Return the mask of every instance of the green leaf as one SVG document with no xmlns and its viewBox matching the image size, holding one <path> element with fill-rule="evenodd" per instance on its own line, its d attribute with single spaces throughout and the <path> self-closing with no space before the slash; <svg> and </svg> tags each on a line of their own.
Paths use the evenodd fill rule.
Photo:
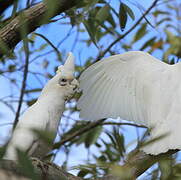
<svg viewBox="0 0 181 180">
<path fill-rule="evenodd" d="M 174 174 L 175 178 L 174 180 L 180 180 L 181 178 L 181 164 L 179 163 L 175 165 L 172 170 L 173 170 L 173 174 L 172 177 Z"/>
<path fill-rule="evenodd" d="M 131 11 L 131 7 L 130 9 L 126 4 L 122 3 L 124 7 L 124 9 L 133 21 L 134 19 L 135 21 L 135 16 L 132 10 Z"/>
<path fill-rule="evenodd" d="M 21 151 L 17 149 L 18 161 L 18 165 L 19 163 L 20 170 L 24 175 L 33 180 L 39 180 L 40 178 L 38 174 L 39 173 L 35 171 L 34 166 L 33 166 L 31 161 L 25 152 Z"/>
<path fill-rule="evenodd" d="M 43 89 L 39 88 L 33 88 L 35 89 L 25 90 L 25 93 L 30 93 L 39 92 Z"/>
<path fill-rule="evenodd" d="M 56 134 L 56 133 L 52 131 L 42 130 L 36 129 L 32 129 L 32 130 L 38 137 L 39 138 L 45 143 L 49 146 L 52 147 L 52 145 L 53 145 Z"/>
<path fill-rule="evenodd" d="M 172 19 L 168 17 L 167 17 L 165 18 L 164 18 L 157 22 L 156 23 L 157 26 L 165 22 L 172 21 Z"/>
<path fill-rule="evenodd" d="M 163 15 L 169 15 L 171 14 L 167 11 L 163 11 L 157 10 L 158 11 L 154 11 L 153 14 L 154 16 Z"/>
<path fill-rule="evenodd" d="M 36 48 L 36 52 L 40 52 L 45 49 L 48 45 L 49 44 L 46 43 L 42 44 L 37 50 Z"/>
<path fill-rule="evenodd" d="M 114 29 L 116 27 L 116 23 L 111 13 L 110 12 L 109 10 L 109 16 L 108 14 L 107 20 L 112 26 Z"/>
<path fill-rule="evenodd" d="M 84 178 L 89 172 L 90 174 L 90 170 L 89 170 L 85 168 L 81 170 L 80 170 L 77 176 L 80 177 Z"/>
<path fill-rule="evenodd" d="M 88 148 L 93 144 L 96 142 L 100 135 L 102 131 L 102 127 L 100 126 L 99 126 L 95 128 L 90 131 L 86 134 L 85 141 L 85 147 Z"/>
<path fill-rule="evenodd" d="M 171 157 L 168 156 L 168 158 L 163 159 L 159 161 L 159 166 L 161 173 L 161 177 L 160 178 L 164 180 L 169 179 L 169 177 L 171 173 L 172 166 L 173 160 L 172 161 Z"/>
<path fill-rule="evenodd" d="M 83 123 L 77 122 L 79 123 L 75 123 L 71 129 L 63 135 L 62 140 L 66 139 L 68 137 L 72 134 L 76 132 L 77 131 L 78 131 L 82 128 L 86 126 L 88 123 Z M 84 139 L 84 135 L 81 136 L 76 139 L 76 138 L 71 141 L 70 144 L 77 143 L 75 144 L 79 144 L 83 142 L 84 142 L 85 138 Z M 54 144 L 54 149 L 57 149 L 61 147 L 61 144 L 58 142 Z M 83 141 L 82 139 L 83 137 Z"/>
<path fill-rule="evenodd" d="M 95 45 L 97 48 L 98 46 L 97 47 L 96 37 L 96 28 L 94 24 L 94 22 L 92 25 L 90 21 L 84 20 L 84 22 L 83 23 L 92 41 Z"/>
<path fill-rule="evenodd" d="M 30 106 L 34 104 L 37 100 L 38 99 L 33 99 L 28 101 L 27 100 L 27 105 Z"/>
<path fill-rule="evenodd" d="M 133 42 L 135 42 L 139 40 L 145 35 L 147 31 L 146 32 L 147 24 L 145 23 L 143 24 L 142 25 L 138 30 L 136 33 L 136 35 L 134 37 Z"/>
<path fill-rule="evenodd" d="M 0 161 L 2 159 L 6 151 L 6 149 L 7 145 L 6 145 L 2 147 L 0 147 Z"/>
<path fill-rule="evenodd" d="M 140 49 L 141 51 L 145 49 L 150 46 L 152 46 L 156 39 L 156 37 L 154 37 L 145 42 L 141 48 Z"/>
<path fill-rule="evenodd" d="M 127 13 L 125 7 L 126 6 L 122 3 L 120 3 L 119 12 L 119 17 L 120 27 L 122 31 L 124 31 L 127 21 Z"/>
<path fill-rule="evenodd" d="M 9 71 L 11 72 L 15 71 L 16 67 L 16 65 L 9 65 L 8 68 Z"/>
<path fill-rule="evenodd" d="M 97 13 L 95 18 L 98 22 L 99 20 L 99 23 L 102 23 L 108 18 L 110 10 L 109 5 L 106 5 L 101 8 L 100 9 Z"/>
<path fill-rule="evenodd" d="M 70 22 L 73 28 L 75 26 L 77 21 L 76 22 L 76 18 L 77 18 L 74 10 L 73 9 L 69 9 L 71 10 L 66 11 L 66 13 L 69 17 L 70 18 Z"/>
</svg>

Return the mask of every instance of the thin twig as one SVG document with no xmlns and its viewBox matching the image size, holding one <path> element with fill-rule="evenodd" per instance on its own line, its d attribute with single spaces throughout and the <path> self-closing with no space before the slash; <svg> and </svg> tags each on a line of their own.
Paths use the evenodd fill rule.
<svg viewBox="0 0 181 180">
<path fill-rule="evenodd" d="M 33 33 L 36 35 L 40 37 L 46 41 L 54 50 L 56 53 L 59 60 L 61 61 L 61 55 L 59 51 L 50 40 L 43 35 L 39 33 Z"/>
<path fill-rule="evenodd" d="M 125 125 L 137 127 L 142 128 L 148 128 L 146 126 L 134 124 L 132 123 L 124 123 L 120 122 L 122 123 L 112 122 L 105 122 L 99 125 L 124 125 L 125 127 Z"/>
<path fill-rule="evenodd" d="M 102 124 L 102 122 L 103 122 L 107 119 L 101 119 L 103 120 L 96 121 L 91 123 L 87 125 L 83 128 L 82 128 L 79 130 L 75 132 L 70 135 L 67 136 L 60 141 L 61 142 L 55 143 L 54 147 L 55 149 L 60 147 L 60 146 L 65 144 L 65 143 L 70 141 L 76 137 L 81 135 L 94 128 Z"/>
<path fill-rule="evenodd" d="M 29 59 L 29 52 L 28 41 L 26 37 L 23 41 L 25 54 L 25 63 L 23 77 L 22 85 L 20 95 L 18 106 L 14 122 L 13 129 L 15 128 L 18 122 L 21 108 L 22 104 L 25 91 L 26 86 L 26 82 L 28 73 Z"/>
<path fill-rule="evenodd" d="M 76 137 L 81 135 L 98 126 L 107 125 L 127 125 L 136 127 L 145 128 L 147 127 L 144 126 L 131 123 L 121 123 L 107 122 L 103 122 L 107 119 L 103 119 L 95 122 L 93 122 L 87 125 L 83 128 L 82 128 L 79 130 L 75 132 L 70 135 L 66 136 L 59 142 L 54 145 L 54 148 L 58 148 L 62 145 L 63 145 L 67 142 L 71 141 L 72 140 Z"/>
<path fill-rule="evenodd" d="M 107 52 L 109 52 L 110 49 L 118 42 L 125 37 L 137 27 L 137 26 L 146 16 L 155 6 L 159 0 L 155 0 L 152 4 L 145 12 L 137 21 L 128 31 L 112 42 L 104 51 L 100 53 L 98 57 L 96 59 L 98 60 L 104 56 Z"/>
</svg>

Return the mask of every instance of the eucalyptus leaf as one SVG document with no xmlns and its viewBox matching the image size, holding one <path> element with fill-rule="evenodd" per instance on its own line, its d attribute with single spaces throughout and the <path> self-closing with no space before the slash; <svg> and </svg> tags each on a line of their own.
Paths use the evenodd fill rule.
<svg viewBox="0 0 181 180">
<path fill-rule="evenodd" d="M 119 21 L 121 30 L 124 31 L 127 21 L 127 17 L 128 19 L 127 14 L 125 7 L 126 6 L 122 3 L 120 3 L 119 12 Z"/>
<path fill-rule="evenodd" d="M 147 23 L 143 23 L 145 24 L 142 24 L 136 33 L 134 37 L 133 42 L 135 42 L 139 40 L 143 37 L 144 37 L 144 35 L 148 32 L 146 31 L 147 27 Z"/>
</svg>

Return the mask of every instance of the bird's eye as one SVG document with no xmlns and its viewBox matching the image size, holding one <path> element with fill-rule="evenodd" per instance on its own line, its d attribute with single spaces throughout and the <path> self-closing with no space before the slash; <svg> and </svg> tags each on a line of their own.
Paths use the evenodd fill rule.
<svg viewBox="0 0 181 180">
<path fill-rule="evenodd" d="M 62 78 L 59 80 L 59 84 L 62 86 L 68 85 L 67 84 L 67 79 L 66 78 Z"/>
<path fill-rule="evenodd" d="M 61 82 L 67 82 L 67 79 L 63 78 L 62 77 Z"/>
</svg>

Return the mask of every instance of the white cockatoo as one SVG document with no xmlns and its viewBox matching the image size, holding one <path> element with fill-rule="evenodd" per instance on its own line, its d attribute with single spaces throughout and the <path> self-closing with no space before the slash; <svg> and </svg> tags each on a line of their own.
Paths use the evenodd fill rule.
<svg viewBox="0 0 181 180">
<path fill-rule="evenodd" d="M 115 118 L 119 117 L 125 120 L 129 120 L 145 126 L 149 128 L 153 128 L 150 133 L 150 139 L 154 139 L 163 135 L 163 138 L 154 141 L 146 146 L 142 146 L 142 150 L 149 154 L 156 155 L 167 151 L 170 149 L 181 149 L 181 79 L 180 81 L 181 73 L 181 63 L 170 65 L 163 62 L 144 52 L 138 51 L 131 51 L 122 54 L 109 57 L 94 64 L 87 68 L 80 76 L 80 87 L 83 93 L 78 102 L 78 107 L 80 110 L 80 117 L 87 120 L 97 120 L 105 118 Z"/>
<path fill-rule="evenodd" d="M 51 149 L 42 142 L 36 135 L 32 130 L 33 129 L 45 130 L 53 132 L 55 137 L 58 127 L 59 123 L 62 113 L 64 110 L 64 105 L 66 100 L 70 98 L 73 94 L 78 85 L 77 81 L 74 77 L 74 56 L 70 52 L 64 65 L 59 66 L 57 73 L 52 79 L 48 81 L 48 82 L 43 89 L 36 103 L 29 107 L 25 113 L 21 116 L 17 125 L 14 131 L 11 139 L 8 145 L 6 153 L 4 159 L 15 160 L 17 159 L 16 148 L 27 152 L 29 156 L 37 157 L 40 158 L 45 156 Z"/>
</svg>

